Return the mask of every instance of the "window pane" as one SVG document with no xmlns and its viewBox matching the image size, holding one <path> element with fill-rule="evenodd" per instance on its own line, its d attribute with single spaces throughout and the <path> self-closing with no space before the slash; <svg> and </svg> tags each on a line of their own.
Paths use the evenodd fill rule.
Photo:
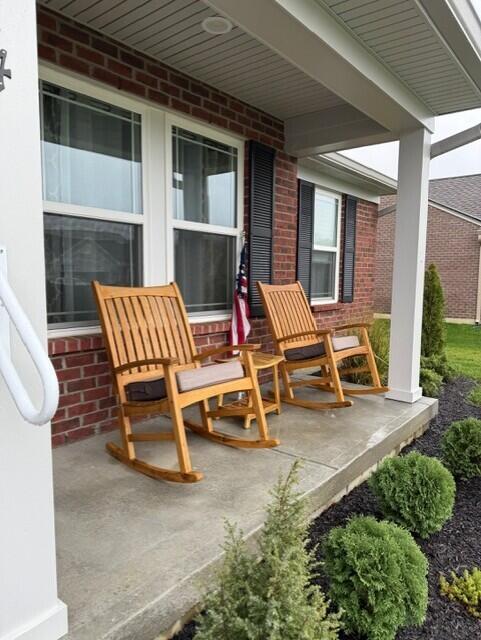
<svg viewBox="0 0 481 640">
<path fill-rule="evenodd" d="M 313 299 L 328 298 L 334 298 L 336 255 L 334 252 L 320 251 L 312 251 L 312 258 L 311 285 L 311 296 Z"/>
<path fill-rule="evenodd" d="M 330 246 L 335 247 L 337 244 L 337 229 L 338 207 L 338 201 L 336 198 L 327 196 L 317 191 L 316 190 L 315 203 L 314 241 L 314 246 Z"/>
<path fill-rule="evenodd" d="M 237 150 L 199 135 L 174 127 L 173 132 L 173 201 L 174 217 L 178 219 L 230 227 L 235 227 L 237 223 L 236 207 L 237 189 Z"/>
<path fill-rule="evenodd" d="M 132 286 L 141 284 L 141 226 L 50 214 L 44 214 L 48 323 L 52 325 L 97 322 L 97 313 L 91 290 L 91 280 L 96 279 L 105 284 Z"/>
<path fill-rule="evenodd" d="M 42 82 L 42 144 L 44 195 L 45 200 L 120 211 L 142 213 L 141 178 L 141 127 L 139 115 L 65 89 Z"/>
<path fill-rule="evenodd" d="M 190 313 L 204 311 L 218 312 L 230 309 L 232 305 L 232 295 L 235 284 L 235 263 L 236 237 L 175 229 L 174 233 L 175 243 L 175 279 L 181 290 L 187 309 Z"/>
</svg>

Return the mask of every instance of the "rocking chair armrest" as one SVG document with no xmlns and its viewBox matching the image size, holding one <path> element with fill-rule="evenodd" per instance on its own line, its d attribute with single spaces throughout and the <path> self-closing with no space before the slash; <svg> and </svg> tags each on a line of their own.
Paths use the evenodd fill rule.
<svg viewBox="0 0 481 640">
<path fill-rule="evenodd" d="M 224 345 L 224 346 L 206 350 L 194 356 L 193 359 L 195 361 L 203 360 L 216 355 L 227 352 L 240 351 L 252 351 L 260 349 L 260 344 L 248 344 L 234 345 Z"/>
<path fill-rule="evenodd" d="M 368 322 L 362 322 L 358 323 L 347 324 L 339 326 L 338 326 L 333 329 L 334 332 L 351 329 L 360 328 L 367 328 L 371 327 L 372 323 Z"/>
<path fill-rule="evenodd" d="M 295 333 L 284 336 L 281 338 L 276 339 L 276 342 L 279 343 L 285 342 L 289 340 L 302 337 L 313 336 L 317 336 L 328 335 L 332 334 L 332 329 L 319 329 L 317 330 L 309 330 Z"/>
<path fill-rule="evenodd" d="M 131 369 L 138 368 L 142 366 L 155 365 L 170 366 L 178 364 L 179 362 L 177 358 L 172 358 L 168 357 L 166 358 L 153 358 L 135 361 L 130 362 L 119 366 L 113 369 L 113 373 L 118 374 Z"/>
</svg>

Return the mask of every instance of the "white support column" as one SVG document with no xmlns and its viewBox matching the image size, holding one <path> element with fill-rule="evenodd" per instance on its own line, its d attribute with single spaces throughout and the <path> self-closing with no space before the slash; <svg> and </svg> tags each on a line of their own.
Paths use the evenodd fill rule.
<svg viewBox="0 0 481 640">
<path fill-rule="evenodd" d="M 430 147 L 430 134 L 423 128 L 403 134 L 400 140 L 394 258 L 392 294 L 389 382 L 390 391 L 386 396 L 391 399 L 412 403 L 419 399 L 422 394 L 419 382 L 423 297 L 428 200 Z"/>
<path fill-rule="evenodd" d="M 4 381 L 0 375 L 0 640 L 57 640 L 67 633 L 67 608 L 57 597 L 51 443 L 49 424 L 40 427 L 28 424 L 21 418 Z M 11 78 L 4 77 L 4 90 L 0 92 L 0 244 L 6 248 L 9 282 L 37 334 L 46 346 L 46 308 L 42 210 L 36 19 L 36 0 L 0 0 L 0 49 L 7 52 L 4 68 L 11 70 Z M 41 400 L 41 386 L 33 364 L 13 329 L 10 342 L 12 360 L 26 388 L 38 406 Z"/>
</svg>

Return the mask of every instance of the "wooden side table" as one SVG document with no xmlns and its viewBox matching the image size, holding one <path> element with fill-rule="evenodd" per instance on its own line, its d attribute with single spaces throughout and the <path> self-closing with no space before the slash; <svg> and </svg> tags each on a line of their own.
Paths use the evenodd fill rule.
<svg viewBox="0 0 481 640">
<path fill-rule="evenodd" d="M 264 412 L 267 414 L 275 411 L 279 415 L 281 412 L 281 405 L 278 372 L 278 364 L 284 360 L 284 356 L 258 352 L 253 353 L 253 363 L 256 371 L 273 368 L 273 398 L 269 398 L 263 397 Z M 249 394 L 244 398 L 232 402 L 226 405 L 223 404 L 223 395 L 218 396 L 218 409 L 222 408 L 227 409 L 233 409 L 252 406 Z M 249 429 L 253 420 L 255 419 L 253 412 L 242 416 L 244 418 L 243 429 Z"/>
</svg>

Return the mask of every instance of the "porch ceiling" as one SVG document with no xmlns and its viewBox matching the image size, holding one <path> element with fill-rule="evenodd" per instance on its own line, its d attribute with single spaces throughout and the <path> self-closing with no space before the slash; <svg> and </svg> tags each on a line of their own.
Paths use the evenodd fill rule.
<svg viewBox="0 0 481 640">
<path fill-rule="evenodd" d="M 457 59 L 454 36 L 457 25 L 449 11 L 449 3 L 441 0 L 366 0 L 315 0 L 320 6 L 327 7 L 344 26 L 387 67 L 395 74 L 437 115 L 481 106 L 481 85 L 477 86 L 478 77 L 472 78 Z M 460 5 L 465 0 L 456 0 Z M 444 14 L 439 13 L 444 5 Z"/>
<path fill-rule="evenodd" d="M 236 25 L 228 34 L 213 36 L 203 30 L 201 24 L 206 17 L 218 15 L 217 11 L 198 0 L 39 0 L 42 4 L 157 59 L 174 68 L 238 98 L 283 120 L 290 117 L 344 104 L 343 100 Z"/>
</svg>

